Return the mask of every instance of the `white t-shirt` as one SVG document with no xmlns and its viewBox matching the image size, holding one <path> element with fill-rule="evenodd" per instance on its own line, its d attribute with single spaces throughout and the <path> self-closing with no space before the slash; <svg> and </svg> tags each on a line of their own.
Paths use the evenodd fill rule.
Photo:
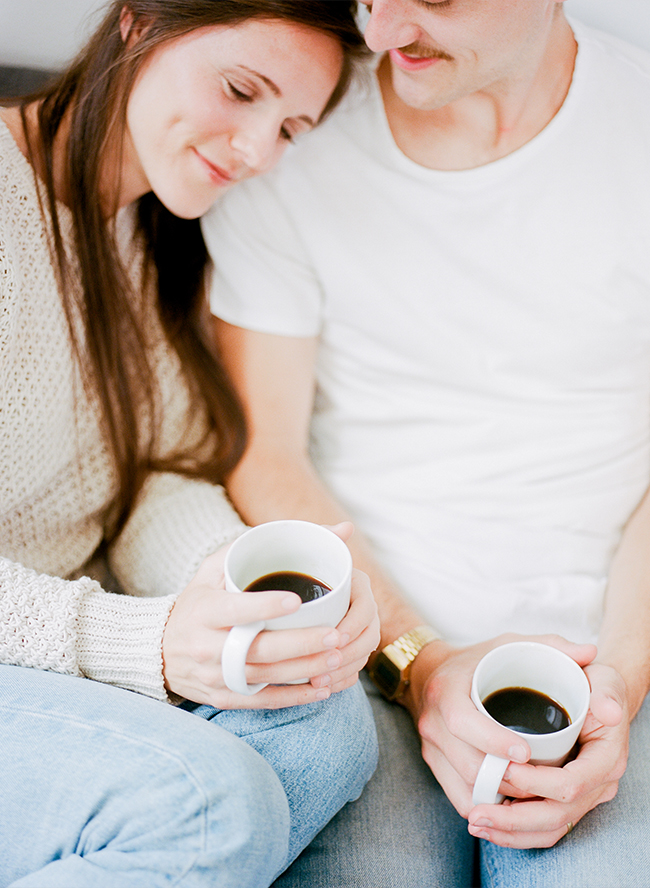
<svg viewBox="0 0 650 888">
<path fill-rule="evenodd" d="M 204 231 L 216 263 L 211 299 L 213 312 L 235 325 L 282 335 L 321 336 L 311 451 L 321 475 L 377 549 L 379 558 L 423 615 L 452 642 L 468 643 L 507 631 L 556 631 L 579 641 L 597 636 L 609 564 L 623 527 L 650 481 L 650 55 L 575 23 L 579 49 L 572 86 L 562 109 L 540 135 L 510 156 L 480 168 L 458 172 L 430 171 L 405 157 L 392 140 L 376 81 L 356 91 L 324 125 L 293 148 L 271 175 L 236 187 L 205 220 Z"/>
</svg>

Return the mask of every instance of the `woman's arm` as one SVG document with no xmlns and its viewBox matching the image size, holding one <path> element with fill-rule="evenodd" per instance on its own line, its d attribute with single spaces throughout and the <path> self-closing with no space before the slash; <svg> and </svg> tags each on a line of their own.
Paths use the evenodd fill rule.
<svg viewBox="0 0 650 888">
<path fill-rule="evenodd" d="M 312 680 L 310 686 L 272 687 L 251 698 L 237 697 L 224 687 L 219 657 L 228 631 L 233 625 L 286 614 L 285 592 L 232 596 L 224 591 L 223 560 L 227 544 L 245 528 L 222 489 L 207 482 L 170 474 L 151 475 L 134 511 L 110 553 L 110 565 L 126 592 L 139 596 L 171 595 L 176 600 L 162 637 L 162 671 L 168 692 L 222 708 L 290 706 L 322 699 L 353 684 L 377 640 L 376 610 L 367 580 L 357 572 L 353 580 L 351 609 L 336 630 L 315 629 L 265 633 L 251 646 L 248 661 L 253 681 L 269 681 L 273 684 L 307 676 Z M 290 596 L 289 609 L 295 610 L 300 603 L 296 596 Z M 345 527 L 338 532 L 345 537 Z"/>
<path fill-rule="evenodd" d="M 0 558 L 0 658 L 2 663 L 86 677 L 127 688 L 163 700 L 167 699 L 162 676 L 161 636 L 175 599 L 171 596 L 143 600 L 105 591 L 99 583 L 87 577 L 69 580 L 42 574 L 4 558 Z"/>
<path fill-rule="evenodd" d="M 179 595 L 193 578 L 204 559 L 241 534 L 246 527 L 229 501 L 223 489 L 207 481 L 188 478 L 174 473 L 156 473 L 149 476 L 133 511 L 123 530 L 109 550 L 109 564 L 122 589 L 131 595 L 142 596 Z"/>
</svg>

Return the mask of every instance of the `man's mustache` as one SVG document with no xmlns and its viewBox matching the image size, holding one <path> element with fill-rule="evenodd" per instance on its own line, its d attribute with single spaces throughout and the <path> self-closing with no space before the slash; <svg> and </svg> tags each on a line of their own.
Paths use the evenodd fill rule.
<svg viewBox="0 0 650 888">
<path fill-rule="evenodd" d="M 449 61 L 453 61 L 453 57 L 441 50 L 422 44 L 416 42 L 404 47 L 400 47 L 400 51 L 406 55 L 423 58 L 436 58 Z"/>
</svg>

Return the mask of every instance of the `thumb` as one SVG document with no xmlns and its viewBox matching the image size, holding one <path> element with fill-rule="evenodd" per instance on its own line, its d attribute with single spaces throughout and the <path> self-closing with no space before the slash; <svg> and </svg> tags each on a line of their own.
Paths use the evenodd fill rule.
<svg viewBox="0 0 650 888">
<path fill-rule="evenodd" d="M 599 664 L 593 664 L 585 668 L 592 690 L 590 707 L 593 717 L 603 725 L 613 727 L 619 724 L 623 717 L 625 706 L 625 695 L 622 677 L 612 668 Z"/>
<path fill-rule="evenodd" d="M 346 542 L 350 539 L 354 532 L 354 525 L 349 521 L 344 521 L 334 525 L 322 525 L 330 530 L 344 542 Z"/>
</svg>

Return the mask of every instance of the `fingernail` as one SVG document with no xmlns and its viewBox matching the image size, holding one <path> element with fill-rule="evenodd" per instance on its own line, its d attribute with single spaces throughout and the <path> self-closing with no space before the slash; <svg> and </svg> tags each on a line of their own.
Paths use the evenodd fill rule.
<svg viewBox="0 0 650 888">
<path fill-rule="evenodd" d="M 282 599 L 281 603 L 283 608 L 287 610 L 292 610 L 292 611 L 296 609 L 296 602 L 300 600 L 298 595 L 292 594 Z"/>
<path fill-rule="evenodd" d="M 514 745 L 509 748 L 508 753 L 509 758 L 515 762 L 524 763 L 526 762 L 528 756 L 526 750 L 523 746 L 518 745 Z"/>
<path fill-rule="evenodd" d="M 472 827 L 470 827 L 473 836 L 477 838 L 485 839 L 489 839 L 489 834 L 487 831 L 483 830 L 474 831 Z"/>
<path fill-rule="evenodd" d="M 482 817 L 475 821 L 472 825 L 476 827 L 492 827 L 493 823 L 487 818 Z"/>
<path fill-rule="evenodd" d="M 327 666 L 332 669 L 336 668 L 340 665 L 341 659 L 341 655 L 337 652 L 328 657 L 327 661 Z"/>
<path fill-rule="evenodd" d="M 338 632 L 335 631 L 330 633 L 323 638 L 323 643 L 325 647 L 334 647 L 338 644 L 339 638 Z"/>
<path fill-rule="evenodd" d="M 324 688 L 317 691 L 316 696 L 316 700 L 323 700 L 328 699 L 331 694 L 331 690 L 328 688 Z"/>
</svg>

